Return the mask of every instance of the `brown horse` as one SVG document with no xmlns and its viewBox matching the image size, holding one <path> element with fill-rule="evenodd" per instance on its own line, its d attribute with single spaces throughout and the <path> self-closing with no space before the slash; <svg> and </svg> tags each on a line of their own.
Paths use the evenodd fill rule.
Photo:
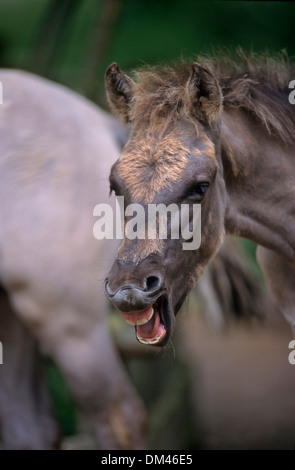
<svg viewBox="0 0 295 470">
<path fill-rule="evenodd" d="M 141 342 L 164 346 L 171 336 L 175 321 L 175 316 L 187 295 L 221 245 L 225 234 L 248 238 L 258 244 L 258 259 L 269 287 L 291 325 L 295 328 L 295 226 L 294 213 L 295 175 L 294 171 L 295 129 L 295 108 L 289 101 L 289 82 L 295 75 L 295 69 L 283 56 L 276 59 L 248 57 L 238 53 L 236 59 L 221 58 L 170 67 L 150 68 L 137 71 L 133 80 L 125 74 L 114 63 L 106 71 L 106 86 L 109 102 L 114 112 L 132 127 L 131 135 L 120 158 L 112 167 L 110 178 L 111 187 L 117 195 L 124 195 L 126 204 L 140 203 L 147 212 L 148 203 L 189 204 L 201 203 L 201 246 L 195 251 L 183 251 L 181 239 L 124 239 L 112 268 L 105 282 L 105 294 L 122 313 L 125 319 L 136 326 L 137 337 Z"/>
</svg>

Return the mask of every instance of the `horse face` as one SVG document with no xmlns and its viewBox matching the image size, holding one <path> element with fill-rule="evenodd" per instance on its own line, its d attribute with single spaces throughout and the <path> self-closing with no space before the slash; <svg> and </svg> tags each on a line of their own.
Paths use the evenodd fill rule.
<svg viewBox="0 0 295 470">
<path fill-rule="evenodd" d="M 138 204 L 142 209 L 144 224 L 141 238 L 126 237 L 118 251 L 118 255 L 105 281 L 105 292 L 109 299 L 121 312 L 128 323 L 136 326 L 136 334 L 140 342 L 160 346 L 166 344 L 172 333 L 176 315 L 187 295 L 209 261 L 216 252 L 223 239 L 223 223 L 225 206 L 223 182 L 218 152 L 218 120 L 200 109 L 194 112 L 191 101 L 182 105 L 185 110 L 174 119 L 163 121 L 162 107 L 153 119 L 135 119 L 138 111 L 134 97 L 135 84 L 115 66 L 116 70 L 107 73 L 107 87 L 111 104 L 117 91 L 119 98 L 126 97 L 124 102 L 120 108 L 125 118 L 132 113 L 130 102 L 134 101 L 131 136 L 119 159 L 112 167 L 110 178 L 111 189 L 119 196 L 124 196 L 126 212 L 130 204 Z M 201 205 L 201 243 L 196 250 L 192 240 L 186 240 L 181 230 L 183 204 L 187 209 L 188 227 L 194 235 L 194 207 L 197 203 Z M 177 218 L 167 217 L 167 237 L 160 234 L 160 218 L 150 220 L 150 209 L 160 205 L 169 210 L 172 204 Z M 178 222 L 178 237 L 172 237 L 173 220 Z M 131 212 L 125 213 L 125 227 L 129 223 Z M 150 237 L 151 223 L 156 229 L 156 236 Z M 193 77 L 186 86 L 186 95 L 190 93 L 189 89 Z M 144 100 L 140 100 L 141 93 L 137 91 L 141 108 Z M 192 249 L 188 248 L 187 242 L 192 243 Z M 196 126 L 198 113 L 201 118 Z M 148 107 L 143 116 L 148 116 Z M 207 84 L 206 95 L 208 101 L 208 88 Z M 118 103 L 115 99 L 115 110 Z"/>
</svg>

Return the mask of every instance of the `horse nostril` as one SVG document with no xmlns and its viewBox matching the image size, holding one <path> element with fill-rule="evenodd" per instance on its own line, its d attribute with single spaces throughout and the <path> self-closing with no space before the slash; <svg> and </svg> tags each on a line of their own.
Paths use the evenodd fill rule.
<svg viewBox="0 0 295 470">
<path fill-rule="evenodd" d="M 149 291 L 153 291 L 158 289 L 162 286 L 163 282 L 162 278 L 160 276 L 154 275 L 146 278 L 146 290 Z"/>
<path fill-rule="evenodd" d="M 108 287 L 108 279 L 105 279 L 103 287 L 104 288 L 104 292 L 107 297 L 109 297 L 109 291 L 107 285 Z"/>
<path fill-rule="evenodd" d="M 103 287 L 104 287 L 104 292 L 107 297 L 108 298 L 110 299 L 116 292 L 116 290 L 111 289 L 110 285 L 109 284 L 109 280 L 107 279 L 105 279 Z"/>
</svg>

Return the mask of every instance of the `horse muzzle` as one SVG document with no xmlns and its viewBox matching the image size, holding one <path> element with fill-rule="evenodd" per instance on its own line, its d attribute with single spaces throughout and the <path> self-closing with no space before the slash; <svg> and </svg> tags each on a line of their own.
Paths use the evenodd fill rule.
<svg viewBox="0 0 295 470">
<path fill-rule="evenodd" d="M 143 270 L 138 268 L 138 266 L 122 265 L 117 260 L 105 281 L 104 290 L 107 297 L 110 301 L 121 313 L 125 321 L 129 324 L 135 326 L 137 339 L 143 344 L 162 346 L 169 340 L 171 329 L 171 310 L 168 305 L 168 298 L 162 275 L 158 272 L 150 272 L 144 276 Z"/>
</svg>

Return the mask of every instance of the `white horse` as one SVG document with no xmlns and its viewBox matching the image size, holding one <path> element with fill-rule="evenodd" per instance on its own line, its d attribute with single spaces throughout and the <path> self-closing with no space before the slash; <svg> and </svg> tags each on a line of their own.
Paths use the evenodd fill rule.
<svg viewBox="0 0 295 470">
<path fill-rule="evenodd" d="M 108 202 L 109 185 L 108 176 L 111 164 L 118 158 L 120 151 L 116 138 L 119 128 L 115 120 L 86 100 L 63 87 L 27 73 L 16 71 L 0 71 L 0 80 L 3 87 L 3 102 L 0 106 L 0 226 L 0 337 L 3 347 L 3 363 L 0 367 L 0 416 L 4 448 L 46 449 L 58 446 L 59 432 L 50 407 L 50 402 L 36 358 L 35 337 L 39 344 L 54 360 L 64 375 L 77 404 L 91 422 L 99 447 L 107 449 L 143 448 L 145 412 L 142 404 L 125 374 L 108 331 L 106 322 L 107 302 L 103 293 L 102 281 L 115 255 L 116 243 L 105 240 L 95 240 L 92 233 L 94 221 L 93 208 L 97 203 Z"/>
</svg>

